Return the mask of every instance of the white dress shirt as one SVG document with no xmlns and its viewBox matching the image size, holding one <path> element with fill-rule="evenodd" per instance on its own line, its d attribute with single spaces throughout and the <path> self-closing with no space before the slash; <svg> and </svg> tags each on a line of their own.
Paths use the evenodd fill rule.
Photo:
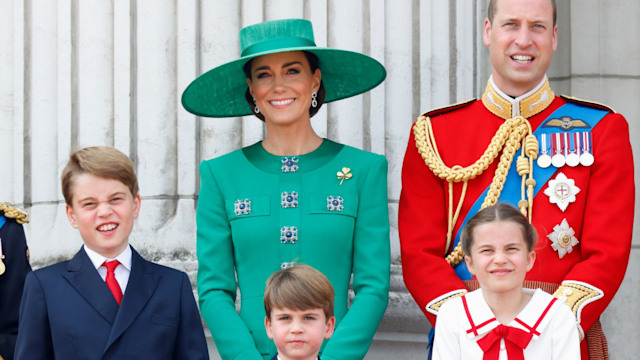
<svg viewBox="0 0 640 360">
<path fill-rule="evenodd" d="M 115 277 L 124 295 L 128 282 L 131 270 L 132 256 L 132 251 L 130 245 L 127 245 L 125 249 L 118 255 L 114 258 L 107 258 L 92 250 L 85 245 L 84 244 L 83 248 L 89 257 L 104 282 L 106 278 L 107 270 L 105 266 L 102 266 L 105 261 L 118 260 L 120 263 L 114 271 Z"/>
</svg>

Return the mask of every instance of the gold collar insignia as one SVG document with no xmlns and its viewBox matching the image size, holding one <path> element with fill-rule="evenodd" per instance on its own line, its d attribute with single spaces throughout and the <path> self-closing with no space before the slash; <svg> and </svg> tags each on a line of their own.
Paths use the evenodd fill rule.
<svg viewBox="0 0 640 360">
<path fill-rule="evenodd" d="M 529 118 L 539 113 L 548 107 L 554 99 L 555 95 L 549 85 L 547 77 L 535 88 L 531 91 L 514 99 L 505 94 L 497 88 L 493 82 L 492 78 L 490 78 L 482 98 L 482 102 L 489 111 L 498 116 L 506 120 L 520 115 L 526 118 Z"/>
</svg>

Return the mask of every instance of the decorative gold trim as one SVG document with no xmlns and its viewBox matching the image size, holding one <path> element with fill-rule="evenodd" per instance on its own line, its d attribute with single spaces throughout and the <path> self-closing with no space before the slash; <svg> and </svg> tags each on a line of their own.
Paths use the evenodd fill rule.
<svg viewBox="0 0 640 360">
<path fill-rule="evenodd" d="M 613 113 L 617 113 L 614 109 L 607 105 L 598 102 L 587 100 L 580 99 L 575 97 L 563 94 L 559 95 L 561 97 L 567 101 L 573 103 L 581 104 L 582 105 L 594 107 L 602 110 L 609 111 Z"/>
<path fill-rule="evenodd" d="M 454 298 L 459 297 L 467 293 L 467 290 L 463 289 L 458 289 L 443 295 L 434 299 L 426 305 L 426 310 L 431 313 L 437 316 L 440 308 L 444 303 Z"/>
<path fill-rule="evenodd" d="M 508 119 L 512 117 L 512 104 L 501 96 L 491 85 L 491 82 L 489 81 L 482 97 L 482 101 L 486 108 L 495 115 L 503 119 Z"/>
<path fill-rule="evenodd" d="M 483 103 L 487 109 L 495 115 L 506 120 L 519 115 L 528 119 L 546 109 L 554 101 L 555 94 L 549 85 L 548 78 L 544 82 L 537 90 L 523 98 L 509 99 L 505 99 L 492 85 L 491 81 L 488 81 L 485 91 L 482 97 Z"/>
<path fill-rule="evenodd" d="M 15 207 L 8 202 L 3 202 L 5 203 L 0 203 L 0 211 L 3 211 L 6 218 L 10 218 L 15 219 L 17 223 L 22 224 L 29 222 L 29 215 L 23 209 Z"/>
<path fill-rule="evenodd" d="M 497 204 L 498 200 L 513 160 L 517 157 L 516 164 L 518 174 L 522 177 L 521 192 L 521 200 L 518 205 L 523 214 L 531 220 L 535 181 L 533 177 L 533 161 L 537 158 L 539 150 L 538 142 L 532 131 L 530 123 L 520 115 L 504 122 L 497 131 L 484 153 L 474 164 L 464 167 L 457 165 L 449 167 L 443 161 L 438 150 L 430 118 L 421 115 L 416 121 L 413 128 L 416 147 L 425 163 L 435 175 L 447 182 L 449 187 L 448 210 L 448 224 L 445 251 L 449 251 L 453 237 L 453 230 L 457 221 L 465 198 L 468 181 L 483 173 L 496 158 L 501 154 L 498 166 L 495 172 L 488 192 L 480 209 Z M 460 241 L 452 252 L 445 258 L 450 265 L 455 266 L 462 261 L 464 255 Z M 454 215 L 453 182 L 462 182 L 462 189 Z M 522 147 L 521 156 L 516 156 L 516 152 Z"/>
<path fill-rule="evenodd" d="M 432 116 L 443 114 L 458 109 L 475 102 L 478 99 L 474 98 L 472 98 L 457 103 L 438 108 L 433 109 L 426 112 L 422 114 L 422 116 L 427 117 L 434 117 Z"/>
<path fill-rule="evenodd" d="M 600 299 L 604 296 L 604 292 L 598 288 L 587 283 L 575 281 L 563 281 L 559 288 L 555 292 L 553 295 L 562 301 L 568 304 L 574 314 L 580 334 L 581 340 L 584 336 L 584 332 L 581 326 L 581 311 L 586 305 Z"/>
<path fill-rule="evenodd" d="M 524 99 L 520 100 L 520 114 L 526 118 L 529 118 L 541 112 L 549 106 L 554 100 L 555 94 L 550 87 L 547 79 L 541 88 L 532 94 Z"/>
</svg>

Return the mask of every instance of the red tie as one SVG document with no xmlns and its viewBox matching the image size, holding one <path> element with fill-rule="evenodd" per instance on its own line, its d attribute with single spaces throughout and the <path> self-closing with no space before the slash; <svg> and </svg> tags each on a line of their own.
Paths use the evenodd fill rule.
<svg viewBox="0 0 640 360">
<path fill-rule="evenodd" d="M 508 326 L 499 325 L 481 339 L 477 341 L 478 344 L 484 352 L 483 360 L 499 360 L 500 344 L 500 339 L 504 338 L 508 357 L 511 360 L 524 360 L 524 356 L 523 351 L 527 346 L 532 338 L 533 334 L 520 329 Z"/>
<path fill-rule="evenodd" d="M 107 272 L 105 281 L 108 287 L 109 288 L 118 304 L 120 305 L 123 295 L 120 287 L 115 277 L 114 269 L 120 264 L 118 260 L 113 261 L 106 261 L 102 264 L 107 268 Z"/>
</svg>

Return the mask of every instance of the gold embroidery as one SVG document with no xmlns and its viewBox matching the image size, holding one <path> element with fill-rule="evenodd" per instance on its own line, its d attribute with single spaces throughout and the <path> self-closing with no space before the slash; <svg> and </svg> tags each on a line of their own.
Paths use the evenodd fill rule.
<svg viewBox="0 0 640 360">
<path fill-rule="evenodd" d="M 584 336 L 584 332 L 581 326 L 581 311 L 586 305 L 603 297 L 603 291 L 587 283 L 572 281 L 564 281 L 553 295 L 561 301 L 566 302 L 574 313 L 580 334 L 581 340 Z"/>
<path fill-rule="evenodd" d="M 521 154 L 516 161 L 518 174 L 522 177 L 520 209 L 531 221 L 535 181 L 533 177 L 533 161 L 537 158 L 539 149 L 538 142 L 532 131 L 530 123 L 524 118 L 520 116 L 505 121 L 497 131 L 483 155 L 475 163 L 463 168 L 460 164 L 449 167 L 445 164 L 440 156 L 434 136 L 430 118 L 421 115 L 416 121 L 414 127 L 414 134 L 416 146 L 425 163 L 435 175 L 447 182 L 449 187 L 449 196 L 448 225 L 445 251 L 449 251 L 453 237 L 453 229 L 457 221 L 465 198 L 468 181 L 483 173 L 496 158 L 502 153 L 489 190 L 481 207 L 482 209 L 496 204 L 517 151 L 522 147 Z M 446 258 L 447 262 L 453 266 L 461 262 L 464 257 L 460 241 L 453 251 Z M 455 213 L 453 211 L 453 182 L 462 182 L 462 189 Z"/>
<path fill-rule="evenodd" d="M 546 80 L 543 86 L 530 96 L 520 101 L 520 114 L 526 118 L 529 118 L 539 113 L 548 107 L 554 99 L 555 95 L 549 86 L 548 80 Z"/>
<path fill-rule="evenodd" d="M 457 103 L 442 107 L 433 109 L 425 113 L 423 113 L 423 116 L 427 117 L 431 117 L 449 112 L 462 108 L 466 106 L 470 105 L 476 101 L 476 99 L 475 98 L 471 98 Z"/>
<path fill-rule="evenodd" d="M 508 119 L 512 117 L 512 106 L 510 102 L 506 100 L 495 91 L 489 82 L 482 97 L 482 101 L 486 108 L 494 114 L 504 119 Z"/>
<path fill-rule="evenodd" d="M 518 102 L 504 98 L 497 90 L 493 88 L 490 80 L 488 83 L 482 98 L 483 103 L 487 109 L 495 115 L 505 120 L 519 115 L 528 119 L 546 109 L 554 100 L 555 94 L 549 86 L 548 78 L 545 81 L 540 88 L 530 95 Z M 515 106 L 519 108 L 514 109 Z"/>
<path fill-rule="evenodd" d="M 572 96 L 561 94 L 560 97 L 561 97 L 567 101 L 572 103 L 576 103 L 582 105 L 592 107 L 603 110 L 608 111 L 613 113 L 617 113 L 614 109 L 604 104 L 592 101 L 580 99 Z"/>
<path fill-rule="evenodd" d="M 535 183 L 533 176 L 533 161 L 537 158 L 539 150 L 538 142 L 527 119 L 548 107 L 554 99 L 555 95 L 549 86 L 547 78 L 539 88 L 518 103 L 507 100 L 494 88 L 490 79 L 482 98 L 482 102 L 488 110 L 506 121 L 497 131 L 483 156 L 470 166 L 464 168 L 458 164 L 452 167 L 445 165 L 440 157 L 432 130 L 430 116 L 431 112 L 419 117 L 416 121 L 414 127 L 414 135 L 417 148 L 423 159 L 435 175 L 448 182 L 449 186 L 449 205 L 447 237 L 445 251 L 449 251 L 451 245 L 453 228 L 457 221 L 466 192 L 468 181 L 480 174 L 502 153 L 500 161 L 487 196 L 482 204 L 482 208 L 495 204 L 503 186 L 509 169 L 517 151 L 522 147 L 522 153 L 516 160 L 516 169 L 522 178 L 521 191 L 521 199 L 518 206 L 531 222 L 533 191 Z M 453 266 L 462 261 L 464 256 L 460 242 L 446 258 L 447 262 Z M 452 192 L 453 182 L 463 182 L 462 192 L 454 215 Z M 514 106 L 520 107 L 514 110 Z"/>
<path fill-rule="evenodd" d="M 578 322 L 580 322 L 580 314 L 585 305 L 603 297 L 603 291 L 585 283 L 570 282 L 564 281 L 554 294 L 558 299 L 567 303 L 573 312 Z"/>
<path fill-rule="evenodd" d="M 426 309 L 431 313 L 437 315 L 441 306 L 446 302 L 454 298 L 459 297 L 467 293 L 467 290 L 457 290 L 452 292 L 451 292 L 433 300 L 426 305 Z"/>
</svg>

